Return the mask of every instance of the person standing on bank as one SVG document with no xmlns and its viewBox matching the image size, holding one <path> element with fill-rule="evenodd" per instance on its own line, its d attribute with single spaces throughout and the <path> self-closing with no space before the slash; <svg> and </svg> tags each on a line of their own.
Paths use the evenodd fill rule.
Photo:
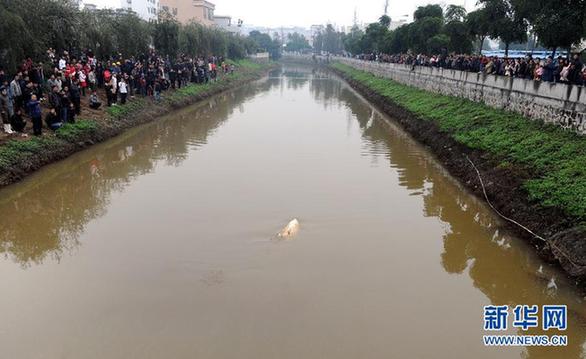
<svg viewBox="0 0 586 359">
<path fill-rule="evenodd" d="M 8 97 L 8 92 L 7 88 L 3 87 L 0 90 L 0 115 L 3 125 L 4 131 L 8 134 L 12 134 L 13 132 L 10 125 L 9 103 L 10 99 Z"/>
<path fill-rule="evenodd" d="M 159 80 L 156 80 L 154 84 L 154 97 L 156 101 L 160 101 L 161 99 L 161 92 L 162 88 L 161 84 Z"/>
<path fill-rule="evenodd" d="M 15 108 L 21 107 L 22 105 L 22 89 L 20 85 L 20 81 L 21 73 L 18 73 L 10 84 L 10 88 L 12 95 L 14 99 Z"/>
<path fill-rule="evenodd" d="M 78 71 L 78 78 L 81 95 L 86 96 L 87 81 L 87 77 L 86 72 L 84 69 L 80 69 L 82 70 Z M 79 114 L 79 113 L 80 112 L 76 113 Z"/>
<path fill-rule="evenodd" d="M 62 106 L 60 93 L 59 95 L 60 90 L 58 86 L 53 86 L 49 95 L 49 105 L 50 109 L 54 110 L 56 114 L 61 114 L 61 108 Z"/>
<path fill-rule="evenodd" d="M 69 90 L 69 94 L 72 104 L 73 102 L 74 110 L 76 115 L 79 115 L 81 110 L 81 103 L 80 84 L 78 79 L 74 79 Z"/>
<path fill-rule="evenodd" d="M 116 104 L 117 102 L 117 98 L 118 94 L 117 89 L 118 91 L 118 83 L 116 75 L 112 75 L 109 83 L 110 87 L 110 99 L 109 106 L 111 106 L 111 104 Z"/>
<path fill-rule="evenodd" d="M 64 85 L 63 89 L 60 94 L 61 106 L 61 111 L 58 115 L 60 116 L 60 119 L 63 124 L 67 123 L 70 115 L 69 112 L 73 110 L 72 102 L 69 96 L 69 87 Z"/>
<path fill-rule="evenodd" d="M 127 84 L 125 79 L 124 76 L 122 76 L 119 83 L 118 84 L 121 102 L 122 105 L 126 104 L 126 101 L 128 93 L 128 84 Z"/>
</svg>

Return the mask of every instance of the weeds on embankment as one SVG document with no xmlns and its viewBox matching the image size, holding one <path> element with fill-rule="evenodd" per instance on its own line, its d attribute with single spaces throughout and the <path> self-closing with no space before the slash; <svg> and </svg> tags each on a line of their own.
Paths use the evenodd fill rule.
<svg viewBox="0 0 586 359">
<path fill-rule="evenodd" d="M 337 63 L 332 65 L 337 69 L 424 120 L 433 121 L 445 132 L 449 134 L 458 142 L 472 149 L 480 150 L 490 154 L 503 166 L 519 166 L 531 172 L 534 178 L 525 181 L 523 186 L 530 198 L 545 207 L 554 207 L 582 221 L 586 220 L 586 138 L 556 126 L 528 119 L 518 114 L 489 107 L 483 104 L 460 98 L 437 94 L 411 87 L 358 70 L 343 64 Z"/>
<path fill-rule="evenodd" d="M 22 161 L 27 157 L 32 155 L 36 155 L 49 148 L 56 147 L 59 145 L 59 140 L 55 137 L 36 137 L 29 140 L 21 141 L 12 140 L 0 147 L 0 173 L 8 170 L 13 165 Z"/>
<path fill-rule="evenodd" d="M 0 186 L 11 183 L 43 165 L 62 158 L 88 145 L 120 133 L 111 129 L 123 122 L 127 123 L 121 129 L 144 123 L 140 121 L 134 121 L 134 115 L 140 116 L 139 112 L 146 108 L 158 104 L 153 100 L 141 97 L 137 97 L 124 104 L 105 108 L 103 120 L 79 119 L 76 123 L 65 125 L 54 133 L 45 132 L 44 136 L 14 139 L 0 145 Z M 218 81 L 205 84 L 190 84 L 180 89 L 164 92 L 158 106 L 163 112 L 172 109 L 174 105 L 179 106 L 185 105 L 197 100 L 198 96 L 205 96 L 231 88 L 234 84 L 254 78 L 267 66 L 247 60 L 228 61 L 235 66 L 236 70 L 233 74 L 221 76 Z M 129 121 L 119 121 L 123 119 L 132 119 Z"/>
</svg>

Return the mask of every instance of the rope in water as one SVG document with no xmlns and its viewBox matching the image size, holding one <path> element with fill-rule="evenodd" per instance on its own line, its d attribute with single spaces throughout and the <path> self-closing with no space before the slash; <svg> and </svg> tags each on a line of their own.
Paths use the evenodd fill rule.
<svg viewBox="0 0 586 359">
<path fill-rule="evenodd" d="M 485 198 L 487 202 L 494 212 L 504 219 L 518 226 L 542 241 L 547 242 L 547 240 L 541 236 L 537 234 L 525 226 L 514 220 L 504 215 L 499 211 L 495 207 L 491 202 L 488 197 L 484 183 L 480 172 L 476 166 L 470 158 L 466 154 L 466 158 L 470 163 L 476 172 Z"/>
<path fill-rule="evenodd" d="M 502 218 L 516 225 L 532 235 L 536 238 L 541 240 L 549 245 L 554 248 L 574 266 L 578 268 L 584 268 L 586 265 L 575 263 L 565 251 L 558 246 L 553 242 L 537 234 L 525 226 L 518 222 L 504 215 L 497 209 L 495 207 L 489 199 L 487 193 L 484 182 L 482 178 L 481 174 L 477 167 L 469 157 L 466 154 L 465 156 L 468 161 L 472 166 L 476 172 L 483 192 L 484 197 L 486 201 L 493 211 Z"/>
</svg>

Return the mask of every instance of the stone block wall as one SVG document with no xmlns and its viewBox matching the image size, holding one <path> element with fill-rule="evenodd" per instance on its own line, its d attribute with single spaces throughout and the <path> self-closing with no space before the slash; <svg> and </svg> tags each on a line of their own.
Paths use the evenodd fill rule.
<svg viewBox="0 0 586 359">
<path fill-rule="evenodd" d="M 400 83 L 437 93 L 465 98 L 473 101 L 480 102 L 492 107 L 516 112 L 530 118 L 558 125 L 564 128 L 573 130 L 581 134 L 586 134 L 586 88 L 581 86 L 549 83 L 523 79 L 437 68 L 418 66 L 414 68 L 408 65 L 371 62 L 348 58 L 336 58 L 336 60 L 360 70 L 368 71 L 378 76 L 388 78 Z"/>
</svg>

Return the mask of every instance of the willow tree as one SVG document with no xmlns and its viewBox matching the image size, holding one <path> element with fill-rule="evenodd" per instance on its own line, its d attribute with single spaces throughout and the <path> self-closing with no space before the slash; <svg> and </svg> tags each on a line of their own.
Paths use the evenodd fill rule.
<svg viewBox="0 0 586 359">
<path fill-rule="evenodd" d="M 355 24 L 351 29 L 350 33 L 343 35 L 343 43 L 345 50 L 353 54 L 357 54 L 364 53 L 363 46 L 363 41 L 364 32 Z"/>
<path fill-rule="evenodd" d="M 466 10 L 463 6 L 455 5 L 452 4 L 447 6 L 445 13 L 445 19 L 447 22 L 458 21 L 462 22 L 466 19 L 467 15 L 467 11 Z"/>
<path fill-rule="evenodd" d="M 296 32 L 287 35 L 286 50 L 289 51 L 300 51 L 305 50 L 311 48 L 307 39 L 303 35 Z"/>
<path fill-rule="evenodd" d="M 81 27 L 79 21 L 79 10 L 76 4 L 69 0 L 1 0 L 0 4 L 1 14 L 0 23 L 8 23 L 16 26 L 3 31 L 3 36 L 9 36 L 9 40 L 1 42 L 3 46 L 26 49 L 27 56 L 35 58 L 43 56 L 49 47 L 67 50 L 73 50 L 79 39 Z M 22 24 L 24 25 L 27 31 L 23 31 Z"/>
<path fill-rule="evenodd" d="M 156 50 L 162 54 L 174 57 L 177 55 L 179 46 L 178 45 L 180 26 L 179 22 L 167 11 L 160 11 L 158 20 L 151 24 L 153 41 Z"/>
<path fill-rule="evenodd" d="M 33 37 L 22 18 L 0 6 L 0 43 L 2 44 L 2 48 L 0 51 L 0 64 L 0 68 L 5 67 L 9 69 L 15 68 L 19 62 L 29 54 L 34 49 L 30 47 Z M 15 33 L 20 34 L 16 40 L 14 35 Z"/>
</svg>

